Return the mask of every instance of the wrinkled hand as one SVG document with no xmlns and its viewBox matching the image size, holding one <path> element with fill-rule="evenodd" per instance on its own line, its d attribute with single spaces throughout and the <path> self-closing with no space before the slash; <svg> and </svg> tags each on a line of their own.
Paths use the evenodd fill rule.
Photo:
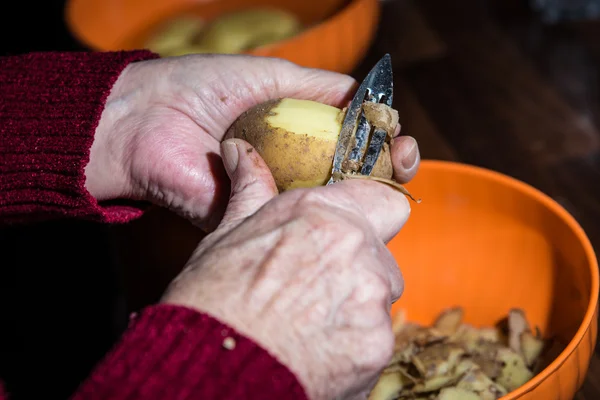
<svg viewBox="0 0 600 400">
<path fill-rule="evenodd" d="M 349 102 L 356 83 L 350 76 L 319 70 L 307 69 L 282 60 L 238 55 L 192 55 L 132 63 L 124 70 L 113 87 L 97 129 L 86 171 L 86 188 L 99 201 L 120 198 L 145 200 L 170 209 L 208 230 L 213 230 L 222 217 L 229 195 L 229 180 L 223 168 L 220 153 L 220 143 L 226 131 L 238 116 L 252 106 L 274 98 L 285 97 L 314 100 L 340 107 Z M 396 180 L 405 181 L 413 177 L 420 160 L 416 143 L 411 137 L 402 137 L 395 141 L 392 151 L 396 166 Z"/>
<path fill-rule="evenodd" d="M 218 228 L 201 242 L 182 273 L 173 281 L 161 301 L 187 306 L 212 315 L 258 342 L 295 373 L 311 399 L 364 398 L 391 357 L 394 340 L 389 313 L 392 302 L 401 295 L 403 284 L 397 264 L 385 245 L 400 229 L 409 216 L 410 208 L 405 196 L 383 184 L 361 180 L 342 181 L 330 186 L 288 191 L 278 196 L 273 177 L 260 156 L 245 141 L 233 139 L 223 142 L 222 151 L 226 168 L 232 182 L 232 195 L 223 219 Z"/>
</svg>

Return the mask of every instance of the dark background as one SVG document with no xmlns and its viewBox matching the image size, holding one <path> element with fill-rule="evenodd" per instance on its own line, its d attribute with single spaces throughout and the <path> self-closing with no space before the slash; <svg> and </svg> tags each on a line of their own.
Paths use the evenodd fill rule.
<svg viewBox="0 0 600 400">
<path fill-rule="evenodd" d="M 123 302 L 119 302 L 119 277 L 115 273 L 117 264 L 114 257 L 112 237 L 106 227 L 88 223 L 65 221 L 58 223 L 39 224 L 35 226 L 0 230 L 0 248 L 2 252 L 0 275 L 0 374 L 12 399 L 66 399 L 80 381 L 115 340 L 125 321 Z M 0 13 L 0 55 L 10 55 L 33 51 L 84 50 L 70 35 L 63 22 L 64 0 L 46 0 L 25 2 L 5 2 Z"/>
<path fill-rule="evenodd" d="M 186 222 L 164 210 L 152 209 L 141 219 L 125 226 L 106 226 L 80 221 L 63 221 L 38 224 L 24 227 L 0 229 L 0 249 L 2 253 L 0 264 L 0 375 L 12 400 L 31 399 L 67 399 L 109 349 L 126 326 L 129 313 L 157 300 L 165 286 L 177 273 L 204 234 Z M 71 36 L 64 23 L 63 12 L 65 0 L 46 0 L 29 2 L 13 2 L 0 12 L 0 55 L 13 55 L 35 51 L 82 51 L 87 50 Z"/>
<path fill-rule="evenodd" d="M 457 160 L 505 172 L 542 190 L 566 207 L 584 227 L 596 248 L 600 247 L 600 28 L 598 21 L 572 21 L 551 25 L 543 22 L 539 14 L 531 11 L 526 2 L 517 0 L 418 0 L 387 0 L 376 40 L 369 55 L 353 74 L 360 79 L 383 52 L 390 52 L 394 61 L 396 95 L 394 107 L 399 110 L 404 132 L 418 138 L 423 158 Z M 71 221 L 0 230 L 0 374 L 15 399 L 66 399 L 118 336 L 125 324 L 128 312 L 154 300 L 201 236 L 184 222 L 158 209 L 132 224 L 116 228 Z M 0 28 L 0 55 L 49 50 L 83 50 L 63 26 L 63 0 L 3 4 Z M 596 356 L 591 363 L 589 376 L 577 400 L 600 399 L 600 363 Z M 124 298 L 125 287 L 135 295 Z"/>
</svg>

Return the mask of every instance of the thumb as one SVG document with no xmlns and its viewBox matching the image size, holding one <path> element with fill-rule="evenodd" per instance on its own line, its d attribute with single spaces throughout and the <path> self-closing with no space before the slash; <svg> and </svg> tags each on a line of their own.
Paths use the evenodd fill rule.
<svg viewBox="0 0 600 400">
<path fill-rule="evenodd" d="M 219 228 L 229 231 L 257 211 L 266 203 L 279 193 L 270 170 L 258 152 L 248 143 L 240 139 L 229 139 L 222 142 L 221 147 L 221 152 L 225 168 L 231 180 L 231 193 L 229 202 Z"/>
</svg>

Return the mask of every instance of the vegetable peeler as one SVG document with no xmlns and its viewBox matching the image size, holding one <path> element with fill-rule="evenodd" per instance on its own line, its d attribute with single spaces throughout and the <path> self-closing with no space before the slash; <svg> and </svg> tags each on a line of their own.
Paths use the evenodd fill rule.
<svg viewBox="0 0 600 400">
<path fill-rule="evenodd" d="M 370 175 L 382 149 L 387 135 L 386 131 L 377 127 L 373 128 L 365 116 L 361 105 L 365 102 L 383 103 L 391 108 L 393 97 L 393 74 L 390 54 L 385 54 L 370 71 L 359 87 L 348 108 L 343 122 L 334 157 L 331 177 L 327 184 L 328 185 L 338 181 L 344 165 L 355 165 L 360 166 L 360 175 Z"/>
</svg>

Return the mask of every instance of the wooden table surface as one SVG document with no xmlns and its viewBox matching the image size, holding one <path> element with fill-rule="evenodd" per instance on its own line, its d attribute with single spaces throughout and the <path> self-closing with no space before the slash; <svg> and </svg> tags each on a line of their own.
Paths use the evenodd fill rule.
<svg viewBox="0 0 600 400">
<path fill-rule="evenodd" d="M 572 23 L 559 26 L 545 26 L 525 9 L 527 1 L 511 0 L 461 0 L 386 0 L 381 23 L 371 51 L 354 75 L 360 80 L 384 52 L 390 53 L 393 59 L 395 91 L 394 108 L 398 109 L 403 132 L 418 139 L 423 159 L 455 160 L 493 169 L 523 180 L 548 194 L 571 212 L 587 232 L 595 248 L 600 247 L 600 22 Z M 600 400 L 600 350 L 597 346 L 586 382 L 576 396 L 577 400 Z"/>
</svg>

